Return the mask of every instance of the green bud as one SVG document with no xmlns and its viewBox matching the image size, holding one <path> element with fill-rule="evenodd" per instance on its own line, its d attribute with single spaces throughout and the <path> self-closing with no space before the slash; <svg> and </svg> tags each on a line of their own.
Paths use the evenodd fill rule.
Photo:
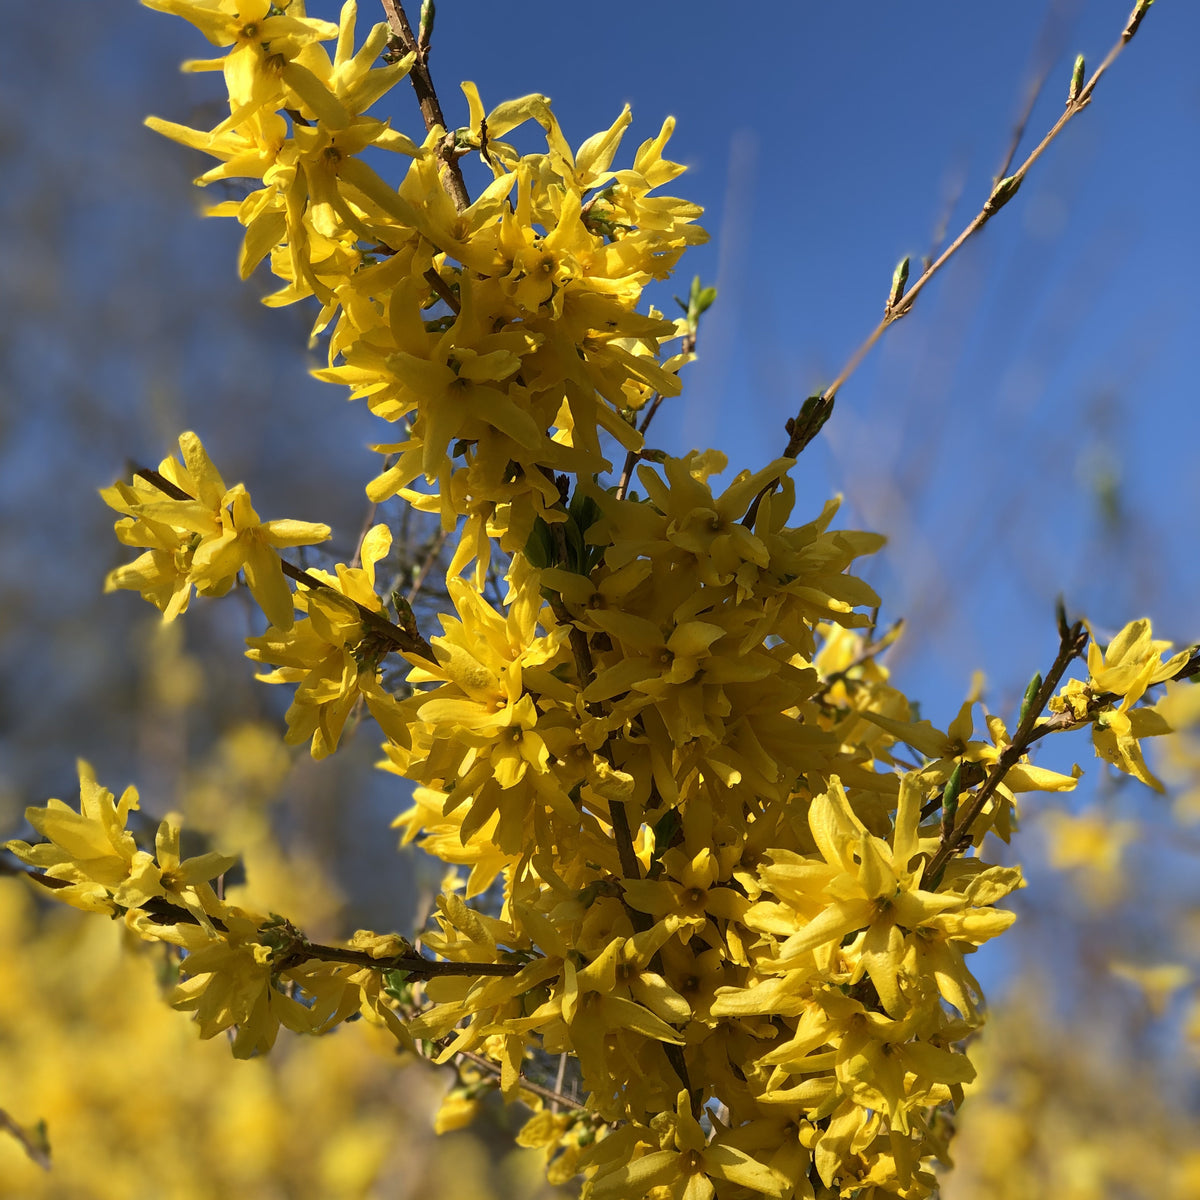
<svg viewBox="0 0 1200 1200">
<path fill-rule="evenodd" d="M 905 289 L 909 276 L 910 258 L 906 255 L 894 270 L 886 311 L 890 312 L 903 297 Z"/>
<path fill-rule="evenodd" d="M 397 616 L 397 622 L 406 632 L 415 636 L 418 630 L 415 615 L 408 601 L 397 591 L 392 591 L 390 597 Z"/>
<path fill-rule="evenodd" d="M 962 764 L 961 760 L 955 766 L 943 790 L 942 805 L 941 832 L 943 840 L 947 839 L 953 831 L 957 815 L 961 783 Z"/>
<path fill-rule="evenodd" d="M 1027 715 L 1043 684 L 1043 678 L 1040 672 L 1036 672 L 1028 684 L 1022 701 L 1018 723 L 1018 728 L 1024 723 Z"/>
<path fill-rule="evenodd" d="M 805 400 L 797 417 L 792 424 L 791 439 L 803 450 L 817 435 L 833 411 L 833 400 L 826 401 L 822 393 L 815 393 Z"/>
<path fill-rule="evenodd" d="M 1083 54 L 1078 54 L 1075 61 L 1069 90 L 1068 103 L 1074 103 L 1078 98 L 1081 92 L 1084 80 L 1085 70 L 1085 59 Z"/>
<path fill-rule="evenodd" d="M 694 286 L 691 307 L 694 321 L 698 319 L 714 303 L 717 296 L 717 290 L 714 286 L 702 287 Z M 695 285 L 700 284 L 698 275 L 695 280 Z"/>
<path fill-rule="evenodd" d="M 1133 36 L 1154 0 L 1139 0 L 1130 17 L 1129 22 L 1122 35 L 1122 42 L 1128 42 Z"/>
<path fill-rule="evenodd" d="M 996 184 L 984 207 L 985 213 L 990 216 L 1006 205 L 1018 191 L 1021 180 L 1018 176 L 1010 176 L 1002 179 Z"/>
<path fill-rule="evenodd" d="M 407 982 L 409 978 L 409 972 L 401 969 L 389 969 L 382 974 L 384 992 L 393 999 L 402 1002 L 410 1002 L 412 998 L 412 985 Z"/>
<path fill-rule="evenodd" d="M 689 298 L 686 304 L 678 297 L 673 297 L 686 314 L 689 325 L 695 329 L 700 316 L 709 308 L 716 299 L 717 291 L 716 287 L 703 287 L 699 275 L 693 277 L 689 293 Z"/>
<path fill-rule="evenodd" d="M 556 565 L 558 560 L 553 537 L 547 523 L 540 517 L 536 517 L 525 547 L 525 556 L 535 568 L 542 569 Z"/>
<path fill-rule="evenodd" d="M 422 47 L 428 46 L 431 40 L 434 22 L 436 17 L 436 8 L 434 0 L 423 0 L 420 12 L 418 36 L 418 44 Z"/>
<path fill-rule="evenodd" d="M 681 829 L 681 821 L 677 810 L 671 807 L 658 821 L 653 828 L 656 850 L 660 853 L 671 845 L 676 834 Z"/>
</svg>

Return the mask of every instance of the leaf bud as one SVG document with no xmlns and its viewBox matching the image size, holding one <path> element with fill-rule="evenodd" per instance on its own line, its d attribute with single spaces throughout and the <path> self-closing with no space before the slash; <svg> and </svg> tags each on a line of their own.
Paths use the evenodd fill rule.
<svg viewBox="0 0 1200 1200">
<path fill-rule="evenodd" d="M 906 255 L 896 267 L 894 271 L 885 313 L 890 313 L 903 297 L 905 289 L 909 276 L 910 258 Z"/>
<path fill-rule="evenodd" d="M 1073 104 L 1078 100 L 1083 86 L 1085 71 L 1085 59 L 1083 54 L 1078 54 L 1075 61 L 1070 84 L 1068 98 L 1068 104 Z"/>
<path fill-rule="evenodd" d="M 1023 725 L 1043 683 L 1043 675 L 1039 672 L 1035 672 L 1026 689 L 1022 701 L 1018 722 L 1018 729 Z"/>
<path fill-rule="evenodd" d="M 1056 618 L 1057 630 L 1062 641 L 1066 641 L 1071 637 L 1070 626 L 1067 616 L 1064 598 L 1060 595 L 1056 601 Z"/>
<path fill-rule="evenodd" d="M 984 212 L 989 217 L 1007 204 L 1018 191 L 1022 178 L 1018 176 L 1009 176 L 1000 180 L 995 186 L 984 207 Z"/>
<path fill-rule="evenodd" d="M 1139 0 L 1131 14 L 1126 27 L 1122 34 L 1122 42 L 1128 42 L 1136 33 L 1153 0 Z"/>
<path fill-rule="evenodd" d="M 953 832 L 957 815 L 959 798 L 961 788 L 962 764 L 960 760 L 955 766 L 943 790 L 942 803 L 941 834 L 943 841 L 948 840 Z"/>
<path fill-rule="evenodd" d="M 436 17 L 436 6 L 433 0 L 423 0 L 420 12 L 418 34 L 418 48 L 423 50 L 428 48 L 431 40 L 434 22 Z"/>
</svg>

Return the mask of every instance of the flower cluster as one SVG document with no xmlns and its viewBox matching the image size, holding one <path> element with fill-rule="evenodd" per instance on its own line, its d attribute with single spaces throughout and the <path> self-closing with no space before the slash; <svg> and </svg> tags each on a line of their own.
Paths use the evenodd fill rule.
<svg viewBox="0 0 1200 1200">
<path fill-rule="evenodd" d="M 243 485 L 227 488 L 195 433 L 187 432 L 178 438 L 183 461 L 168 456 L 156 472 L 142 472 L 128 484 L 120 482 L 100 493 L 108 506 L 125 515 L 114 527 L 122 544 L 147 548 L 136 561 L 111 571 L 105 582 L 106 590 L 136 589 L 170 621 L 187 610 L 193 588 L 203 596 L 225 595 L 241 571 L 254 598 L 269 619 L 286 629 L 292 625 L 292 602 L 277 549 L 319 543 L 330 537 L 328 525 L 289 520 L 261 522 Z"/>
<path fill-rule="evenodd" d="M 153 118 L 151 127 L 223 161 L 197 183 L 241 176 L 262 182 L 244 201 L 218 204 L 213 213 L 235 216 L 247 228 L 240 267 L 245 275 L 266 257 L 286 286 L 269 301 L 284 304 L 315 295 L 322 306 L 314 332 L 328 329 L 330 365 L 317 376 L 347 385 L 385 420 L 404 423 L 405 439 L 378 448 L 397 457 L 367 489 L 375 501 L 399 494 L 440 511 L 447 528 L 467 517 L 455 568 L 478 556 L 483 577 L 493 535 L 507 552 L 521 548 L 535 519 L 558 520 L 555 471 L 588 476 L 611 468 L 597 436 L 602 430 L 627 451 L 642 446 L 632 418 L 650 393 L 676 395 L 683 354 L 664 355 L 664 346 L 683 332 L 676 323 L 635 309 L 645 283 L 667 277 L 684 247 L 704 239 L 693 203 L 650 195 L 684 169 L 662 157 L 673 122 L 637 150 L 631 167 L 612 168 L 631 113 L 572 152 L 545 97 L 535 94 L 486 112 L 473 85 L 465 84 L 471 124 L 453 133 L 455 155 L 477 150 L 495 178 L 474 203 L 459 213 L 441 184 L 446 130 L 434 129 L 420 146 L 364 112 L 412 67 L 412 55 L 390 66 L 373 66 L 389 39 L 386 25 L 376 25 L 360 49 L 353 49 L 357 4 L 344 4 L 340 25 L 273 12 L 264 4 L 152 1 L 198 24 L 212 42 L 233 47 L 224 58 L 192 66 L 225 70 L 231 115 L 207 133 Z M 400 153 L 410 165 L 394 190 L 360 157 L 367 148 Z M 542 125 L 547 150 L 523 155 L 501 139 L 528 120 Z M 414 493 L 409 486 L 420 477 L 437 493 Z M 319 42 L 337 36 L 332 61 Z"/>
<path fill-rule="evenodd" d="M 97 783 L 90 765 L 81 762 L 79 811 L 57 799 L 27 811 L 27 820 L 45 840 L 32 845 L 14 839 L 5 848 L 39 872 L 37 877 L 59 900 L 81 909 L 122 917 L 128 928 L 147 941 L 166 943 L 178 948 L 180 981 L 168 999 L 179 1010 L 194 1012 L 202 1038 L 231 1030 L 235 1056 L 246 1057 L 271 1049 L 281 1024 L 295 1032 L 319 1033 L 357 1013 L 392 1027 L 400 1038 L 407 1037 L 382 989 L 380 972 L 360 963 L 321 962 L 303 937 L 281 917 L 254 913 L 219 897 L 212 882 L 235 865 L 238 858 L 211 852 L 181 860 L 178 823 L 167 817 L 158 826 L 153 852 L 139 848 L 126 823 L 140 803 L 136 788 L 127 788 L 119 800 Z M 412 955 L 403 939 L 360 931 L 348 945 L 366 960 Z"/>
<path fill-rule="evenodd" d="M 1138 622 L 1087 659 L 1089 678 L 1053 692 L 1088 638 L 1067 624 L 1053 679 L 1034 681 L 1015 729 L 984 712 L 987 740 L 974 739 L 975 688 L 946 732 L 919 718 L 879 661 L 878 596 L 849 569 L 883 539 L 832 527 L 838 504 L 797 520 L 789 457 L 714 488 L 723 454 L 644 452 L 639 410 L 680 390 L 679 370 L 693 355 L 696 305 L 681 322 L 639 309 L 644 289 L 702 237 L 694 204 L 654 194 L 682 170 L 663 156 L 672 122 L 616 166 L 630 111 L 573 150 L 544 96 L 530 95 L 487 110 L 467 82 L 468 124 L 414 141 L 365 112 L 409 70 L 424 70 L 420 45 L 398 58 L 382 23 L 356 49 L 354 0 L 335 25 L 306 16 L 301 0 L 146 0 L 193 22 L 226 55 L 192 67 L 224 72 L 230 115 L 209 132 L 152 120 L 153 127 L 221 160 L 199 180 L 250 179 L 250 195 L 215 207 L 243 224 L 242 274 L 266 259 L 284 285 L 270 304 L 315 298 L 330 357 L 317 376 L 345 386 L 401 431 L 366 495 L 437 513 L 456 537 L 440 634 L 424 641 L 406 604 L 391 623 L 375 577 L 392 539 L 384 523 L 367 534 L 355 565 L 291 574 L 302 586 L 289 593 L 277 549 L 327 538 L 326 527 L 258 520 L 244 488 L 226 489 L 194 434 L 180 438 L 184 457 L 106 491 L 122 542 L 150 548 L 109 585 L 136 588 L 173 618 L 192 594 L 221 595 L 241 570 L 270 627 L 248 645 L 267 682 L 296 684 L 286 740 L 332 754 L 360 700 L 384 732 L 385 767 L 417 785 L 402 837 L 470 874 L 445 890 L 419 959 L 398 938 L 360 934 L 346 947 L 314 947 L 288 922 L 227 905 L 210 884 L 229 863 L 211 854 L 181 863 L 171 825 L 150 856 L 123 829 L 131 794 L 117 805 L 85 775 L 82 815 L 57 804 L 29 815 L 45 844 L 12 846 L 72 903 L 119 914 L 142 937 L 179 946 L 185 978 L 171 997 L 208 1035 L 236 1026 L 235 1053 L 268 1049 L 278 1026 L 318 1033 L 361 1011 L 444 1062 L 463 1056 L 538 1109 L 521 1138 L 543 1149 L 555 1179 L 583 1173 L 590 1197 L 929 1197 L 947 1141 L 938 1109 L 955 1107 L 975 1073 L 963 1046 L 982 1021 L 980 990 L 966 959 L 1014 920 L 998 903 L 1022 884 L 1020 871 L 984 860 L 984 835 L 1012 836 L 1019 792 L 1070 790 L 1078 777 L 1035 767 L 1027 754 L 1042 734 L 1089 723 L 1102 757 L 1149 783 L 1137 739 L 1167 728 L 1145 693 L 1186 666 Z M 546 1109 L 530 1073 L 552 1055 L 570 1055 L 582 1102 L 568 1112 Z M 473 202 L 456 204 L 445 184 L 466 153 L 477 154 L 492 179 Z M 524 153 L 503 139 L 532 121 L 546 148 Z M 404 176 L 393 187 L 364 159 L 399 154 Z M 454 1093 L 444 1125 L 466 1119 L 473 1094 Z M 407 672 L 401 688 L 382 667 L 389 656 Z"/>
</svg>

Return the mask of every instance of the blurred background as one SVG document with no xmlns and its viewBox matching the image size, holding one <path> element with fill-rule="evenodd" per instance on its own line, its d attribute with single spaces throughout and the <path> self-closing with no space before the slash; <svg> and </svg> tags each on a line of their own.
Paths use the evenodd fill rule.
<svg viewBox="0 0 1200 1200">
<path fill-rule="evenodd" d="M 286 690 L 258 685 L 242 652 L 250 613 L 236 603 L 197 605 L 167 630 L 134 593 L 101 596 L 103 574 L 125 558 L 96 489 L 175 450 L 179 431 L 196 429 L 229 482 L 246 481 L 263 516 L 328 521 L 342 558 L 354 551 L 384 429 L 338 390 L 309 378 L 308 311 L 261 307 L 270 278 L 236 279 L 237 224 L 196 217 L 223 194 L 191 186 L 206 162 L 143 128 L 147 113 L 208 129 L 224 116 L 213 76 L 178 73 L 179 61 L 212 53 L 194 27 L 123 0 L 59 0 L 52 13 L 17 5 L 0 48 L 0 617 L 0 837 L 21 835 L 24 806 L 76 795 L 74 758 L 86 757 L 111 788 L 136 780 L 148 814 L 183 808 L 193 829 L 245 854 L 255 895 L 333 938 L 362 925 L 408 931 L 422 915 L 439 873 L 396 849 L 386 824 L 408 803 L 399 781 L 371 770 L 379 741 L 370 727 L 322 764 L 277 745 Z M 865 573 L 906 629 L 888 664 L 927 718 L 944 728 L 980 668 L 988 707 L 1011 718 L 1030 675 L 1053 657 L 1055 596 L 1106 635 L 1139 615 L 1181 645 L 1200 640 L 1200 476 L 1190 461 L 1200 430 L 1195 367 L 1200 171 L 1200 7 L 1163 2 L 1014 200 L 944 271 L 841 391 L 834 417 L 795 470 L 801 518 L 842 492 L 841 524 L 884 531 L 890 544 Z M 458 80 L 474 79 L 486 103 L 543 91 L 575 145 L 633 105 L 626 157 L 672 113 L 680 121 L 669 154 L 691 168 L 670 190 L 703 204 L 711 237 L 651 299 L 668 311 L 696 273 L 719 288 L 681 399 L 664 405 L 649 440 L 673 453 L 716 445 L 737 469 L 774 459 L 802 399 L 830 381 L 881 316 L 895 262 L 935 254 L 979 209 L 1026 116 L 1017 162 L 1061 113 L 1076 52 L 1095 67 L 1123 28 L 1131 0 L 1016 0 L 1004 5 L 641 4 L 634 10 L 516 1 L 440 0 L 431 66 L 450 122 L 466 121 Z M 48 1119 L 55 1166 L 46 1174 L 0 1135 L 0 1196 L 214 1195 L 299 1196 L 532 1195 L 527 1165 L 491 1166 L 507 1136 L 496 1113 L 478 1126 L 493 1142 L 429 1143 L 441 1082 L 353 1042 L 360 1029 L 284 1048 L 264 1063 L 236 1064 L 154 1000 L 153 963 L 120 957 L 117 930 L 78 928 L 74 913 L 41 914 L 16 880 L 0 877 L 0 1107 L 20 1123 Z M 997 1004 L 990 1084 L 963 1116 L 963 1161 L 948 1196 L 1197 1196 L 1200 1167 L 1177 1135 L 1200 1110 L 1195 1059 L 1181 1052 L 1200 948 L 1200 830 L 1187 826 L 1187 759 L 1174 798 L 1108 777 L 1083 740 L 1041 752 L 1048 766 L 1079 760 L 1089 773 L 1078 793 L 1030 805 L 1014 855 L 1030 869 L 1018 927 L 977 965 Z M 421 131 L 411 94 L 398 87 L 376 110 L 410 135 Z M 1119 1123 L 1144 1155 L 1138 1180 L 1114 1175 L 1130 1148 L 1104 1135 Z M 381 12 L 361 0 L 360 38 Z M 310 1 L 309 12 L 336 20 L 338 5 Z"/>
</svg>

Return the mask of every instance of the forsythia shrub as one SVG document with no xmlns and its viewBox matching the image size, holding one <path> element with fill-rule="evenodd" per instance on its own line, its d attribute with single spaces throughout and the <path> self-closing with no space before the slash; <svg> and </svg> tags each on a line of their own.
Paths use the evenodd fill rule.
<svg viewBox="0 0 1200 1200">
<path fill-rule="evenodd" d="M 285 740 L 334 754 L 350 718 L 365 707 L 384 736 L 382 766 L 417 785 L 396 827 L 448 867 L 433 926 L 415 947 L 398 934 L 360 931 L 342 945 L 315 944 L 294 921 L 227 898 L 219 880 L 237 860 L 214 851 L 183 857 L 177 823 L 164 819 L 150 848 L 127 828 L 138 792 L 113 794 L 82 766 L 79 802 L 28 810 L 39 841 L 8 846 L 57 900 L 120 919 L 137 937 L 173 948 L 172 1006 L 193 1014 L 203 1038 L 227 1032 L 239 1058 L 269 1052 L 280 1028 L 317 1035 L 360 1015 L 409 1050 L 462 1071 L 440 1125 L 468 1122 L 485 1084 L 534 1110 L 517 1140 L 543 1152 L 552 1182 L 581 1177 L 588 1197 L 929 1197 L 972 1066 L 965 1047 L 984 1017 L 968 956 L 1013 923 L 1000 902 L 1023 884 L 1020 869 L 986 861 L 985 835 L 1012 836 L 1021 793 L 1071 790 L 1079 777 L 1034 766 L 1028 752 L 1046 734 L 1088 728 L 1099 757 L 1155 788 L 1140 741 L 1170 730 L 1157 701 L 1197 668 L 1136 620 L 1102 647 L 1059 607 L 1060 652 L 1009 723 L 971 693 L 945 730 L 919 719 L 879 659 L 898 633 L 875 628 L 880 598 L 850 570 L 883 539 L 835 527 L 837 503 L 797 514 L 790 469 L 831 411 L 839 380 L 796 415 L 780 458 L 714 489 L 723 453 L 648 451 L 644 435 L 661 401 L 678 394 L 712 290 L 695 285 L 680 319 L 642 305 L 642 292 L 703 238 L 697 206 L 660 192 L 683 171 L 665 155 L 673 121 L 629 152 L 630 110 L 574 148 L 542 95 L 488 105 L 467 82 L 468 125 L 447 129 L 426 67 L 433 5 L 413 32 L 399 3 L 359 41 L 353 0 L 335 24 L 308 15 L 301 0 L 144 0 L 193 23 L 222 55 L 189 68 L 224 73 L 230 115 L 209 131 L 150 118 L 151 127 L 218 160 L 198 181 L 252 180 L 248 195 L 210 209 L 243 225 L 242 276 L 266 260 L 281 283 L 268 305 L 314 300 L 328 365 L 317 372 L 397 428 L 366 495 L 436 514 L 453 543 L 440 633 L 421 629 L 406 599 L 379 594 L 393 532 L 376 523 L 351 562 L 302 571 L 285 553 L 329 538 L 327 525 L 260 518 L 243 484 L 228 486 L 194 432 L 179 436 L 179 454 L 104 491 L 121 542 L 143 552 L 106 582 L 137 591 L 174 621 L 193 596 L 223 596 L 241 577 L 268 624 L 247 649 L 266 682 L 295 684 Z M 367 111 L 410 74 L 426 119 L 426 136 L 412 139 Z M 1085 85 L 1080 62 L 1059 127 L 1078 112 L 1149 6 L 1142 0 L 1110 57 Z M 897 271 L 882 329 L 906 310 L 943 257 L 906 292 L 907 264 Z M 1010 200 L 1041 148 L 995 188 L 968 234 Z M 457 164 L 477 155 L 491 179 L 472 200 Z"/>
</svg>

